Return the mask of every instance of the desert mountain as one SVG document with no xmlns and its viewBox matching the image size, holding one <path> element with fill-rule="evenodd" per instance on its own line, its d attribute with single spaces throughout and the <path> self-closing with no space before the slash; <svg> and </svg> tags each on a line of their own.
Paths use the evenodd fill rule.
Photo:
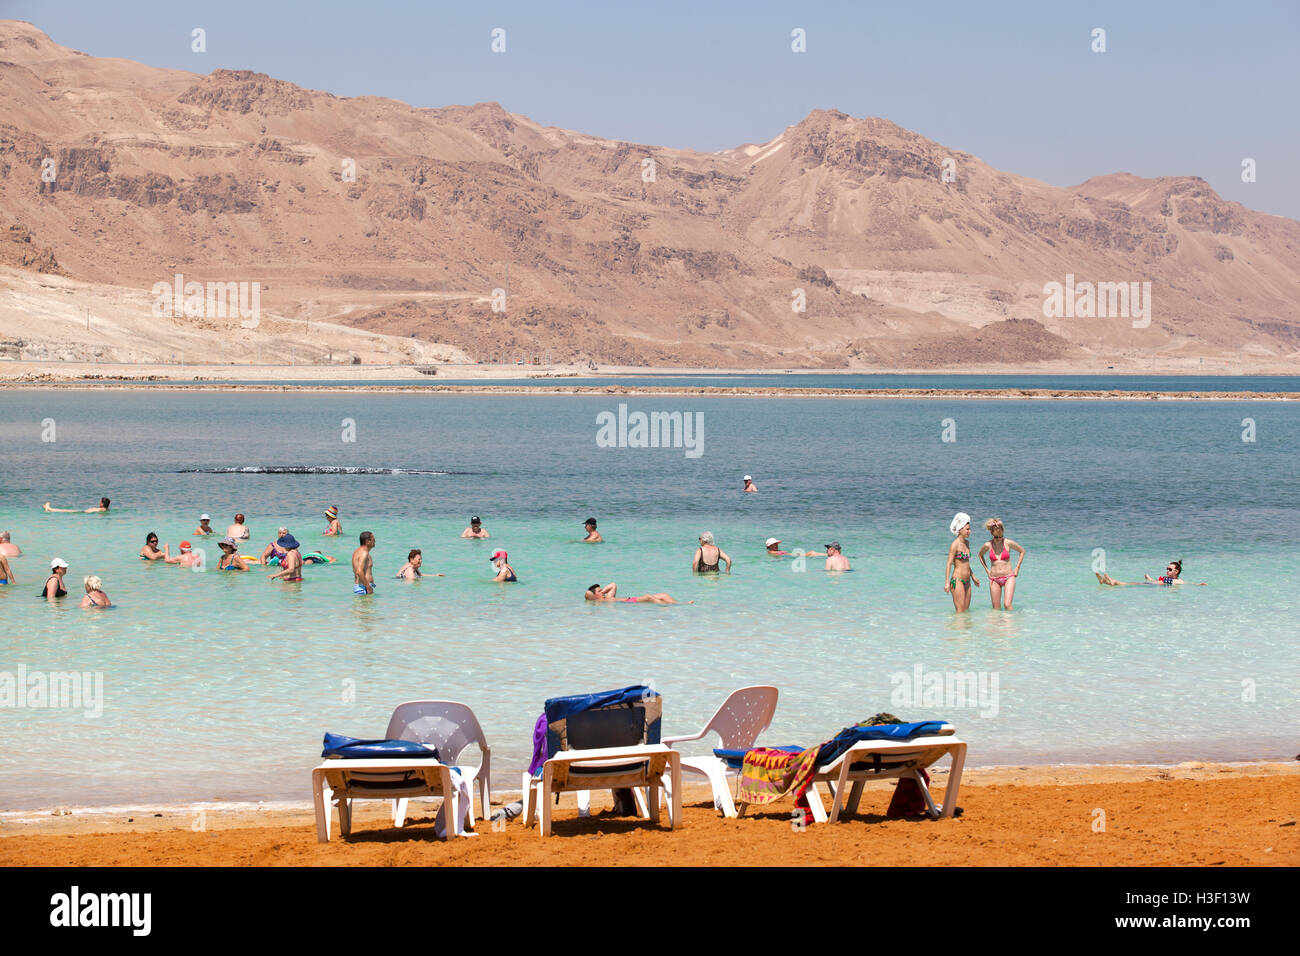
<svg viewBox="0 0 1300 956">
<path fill-rule="evenodd" d="M 882 120 L 818 110 L 765 143 L 710 154 L 615 141 L 539 125 L 493 104 L 423 109 L 376 97 L 342 98 L 243 70 L 202 75 L 89 56 L 60 46 L 28 23 L 0 20 L 0 344 L 20 330 L 24 354 L 141 355 L 124 341 L 84 339 L 75 309 L 51 307 L 45 321 L 30 320 L 45 299 L 111 298 L 122 318 L 188 336 L 194 351 L 295 340 L 302 358 L 336 356 L 319 331 L 374 333 L 376 343 L 404 342 L 414 361 L 443 355 L 696 366 L 930 367 L 1070 361 L 1136 366 L 1151 360 L 1232 360 L 1263 369 L 1300 365 L 1300 223 L 1223 201 L 1202 178 L 1108 175 L 1063 189 L 1004 172 Z M 177 275 L 203 283 L 258 282 L 266 321 L 251 330 L 232 317 L 151 316 L 152 287 Z M 1150 283 L 1150 324 L 1137 329 L 1129 316 L 1046 315 L 1044 286 L 1070 282 Z"/>
</svg>

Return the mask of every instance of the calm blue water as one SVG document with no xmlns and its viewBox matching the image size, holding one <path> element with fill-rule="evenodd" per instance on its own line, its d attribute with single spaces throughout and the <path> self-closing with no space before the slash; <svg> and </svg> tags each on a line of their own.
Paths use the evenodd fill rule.
<svg viewBox="0 0 1300 956">
<path fill-rule="evenodd" d="M 652 680 L 665 697 L 665 734 L 696 730 L 733 687 L 775 682 L 783 694 L 768 742 L 815 742 L 876 711 L 953 720 L 975 764 L 1288 758 L 1294 755 L 1300 668 L 1296 593 L 1286 574 L 1293 533 L 1300 412 L 1292 404 L 628 398 L 631 410 L 703 413 L 704 454 L 692 459 L 681 449 L 598 448 L 596 414 L 618 408 L 605 396 L 281 395 L 7 391 L 0 398 L 0 524 L 27 553 L 13 563 L 20 584 L 0 589 L 0 671 L 101 671 L 106 703 L 98 719 L 67 709 L 0 708 L 0 808 L 196 799 L 304 799 L 324 731 L 379 737 L 394 706 L 407 699 L 458 698 L 475 708 L 493 745 L 497 786 L 514 787 L 544 698 Z M 244 511 L 259 552 L 280 523 L 341 562 L 307 569 L 303 585 L 144 563 L 134 557 L 149 530 L 176 548 L 206 510 L 220 529 Z M 950 517 L 960 508 L 980 522 L 996 513 L 1028 551 L 1013 613 L 990 610 L 985 587 L 960 617 L 942 589 Z M 998 678 L 997 708 L 899 699 L 891 675 L 970 672 Z M 51 556 L 67 559 L 75 599 L 84 574 L 99 574 L 117 607 L 100 614 L 35 598 Z M 841 540 L 855 570 L 839 576 L 764 555 L 762 541 L 774 534 L 791 550 Z M 1135 581 L 1181 556 L 1187 577 L 1210 587 L 1104 589 L 1091 574 L 1100 548 L 1114 577 Z M 376 532 L 377 596 L 354 598 L 346 557 L 361 529 Z M 187 469 L 340 465 L 447 473 L 417 475 L 206 474 Z M 736 562 L 730 577 L 693 577 L 689 561 L 700 531 L 711 530 Z M 689 606 L 584 605 L 584 588 L 613 579 L 623 595 L 665 590 Z M 411 586 L 388 580 L 413 546 L 423 548 L 426 571 L 446 573 Z M 488 554 L 505 546 L 522 582 L 504 586 L 490 582 Z M 40 503 L 85 507 L 111 495 L 111 515 L 45 515 Z M 346 540 L 319 537 L 327 505 L 339 506 Z M 482 514 L 490 541 L 459 540 L 470 513 Z M 598 516 L 606 545 L 578 544 L 586 516 Z M 740 495 L 741 474 L 753 473 L 761 493 Z M 1256 442 L 1242 442 L 1243 418 L 1255 420 Z M 957 441 L 940 441 L 945 418 L 954 419 Z M 44 419 L 54 419 L 56 442 L 41 442 Z M 342 442 L 344 419 L 355 420 L 355 442 Z"/>
</svg>

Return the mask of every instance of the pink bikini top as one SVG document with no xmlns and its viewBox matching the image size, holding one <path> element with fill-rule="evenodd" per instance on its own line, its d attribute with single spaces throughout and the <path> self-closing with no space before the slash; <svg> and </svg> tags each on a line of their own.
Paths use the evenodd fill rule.
<svg viewBox="0 0 1300 956">
<path fill-rule="evenodd" d="M 1004 547 L 1000 556 L 993 553 L 991 542 L 990 545 L 990 561 L 1008 561 L 1010 556 L 1010 552 L 1004 541 Z"/>
</svg>

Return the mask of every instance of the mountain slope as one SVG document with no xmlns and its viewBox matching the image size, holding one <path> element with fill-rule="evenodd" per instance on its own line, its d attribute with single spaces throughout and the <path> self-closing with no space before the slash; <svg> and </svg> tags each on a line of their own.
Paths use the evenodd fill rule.
<svg viewBox="0 0 1300 956">
<path fill-rule="evenodd" d="M 709 154 L 612 141 L 533 123 L 492 103 L 421 110 L 378 97 L 340 98 L 251 72 L 220 70 L 203 77 L 65 50 L 29 24 L 3 20 L 0 36 L 0 228 L 14 224 L 67 275 L 84 282 L 146 290 L 181 273 L 187 280 L 260 282 L 263 308 L 288 320 L 327 322 L 457 347 L 476 358 L 523 355 L 624 364 L 935 367 L 981 361 L 1009 364 L 1062 360 L 1138 363 L 1156 357 L 1234 357 L 1286 366 L 1300 358 L 1300 224 L 1222 201 L 1201 179 L 1103 176 L 1066 190 L 1004 172 L 889 123 L 818 110 L 767 143 Z M 1082 281 L 1151 282 L 1151 326 L 1135 330 L 1129 318 L 1046 318 L 1043 286 L 1069 274 Z M 503 313 L 491 308 L 498 288 L 505 293 Z M 41 181 L 50 160 L 55 181 Z"/>
</svg>

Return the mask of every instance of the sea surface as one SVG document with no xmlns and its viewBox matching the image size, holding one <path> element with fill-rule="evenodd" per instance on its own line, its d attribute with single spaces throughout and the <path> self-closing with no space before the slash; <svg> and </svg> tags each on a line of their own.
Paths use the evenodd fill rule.
<svg viewBox="0 0 1300 956">
<path fill-rule="evenodd" d="M 664 734 L 696 731 L 732 688 L 773 682 L 782 693 L 767 743 L 811 745 L 880 710 L 908 719 L 948 718 L 968 744 L 971 765 L 1293 758 L 1300 696 L 1300 603 L 1293 577 L 1300 410 L 1290 403 L 948 401 L 402 394 L 193 394 L 145 391 L 0 392 L 0 524 L 26 552 L 12 563 L 19 583 L 0 588 L 0 693 L 6 674 L 77 670 L 102 678 L 102 714 L 66 707 L 0 707 L 0 809 L 209 800 L 305 799 L 325 731 L 379 738 L 394 707 L 405 700 L 447 698 L 473 706 L 491 743 L 494 786 L 514 789 L 531 751 L 531 728 L 545 698 L 651 682 L 664 698 Z M 147 533 L 204 547 L 215 567 L 216 541 L 192 536 L 201 511 L 221 530 L 242 510 L 259 553 L 281 524 L 339 561 L 307 568 L 302 585 L 268 581 L 265 573 L 194 572 L 137 558 Z M 985 585 L 960 616 L 942 589 L 951 517 L 960 509 L 974 517 L 977 549 L 984 519 L 996 514 L 1027 553 L 1012 612 L 991 610 Z M 596 417 L 623 402 L 630 412 L 677 411 L 703 418 L 701 454 L 682 448 L 601 447 Z M 360 530 L 374 531 L 377 595 L 354 597 L 348 559 Z M 768 535 L 793 552 L 840 540 L 854 570 L 827 574 L 820 559 L 772 558 L 763 552 Z M 707 529 L 734 561 L 731 575 L 694 576 L 688 567 L 699 534 Z M 1209 586 L 1102 588 L 1094 567 L 1128 582 L 1159 574 L 1171 558 L 1184 558 L 1184 577 Z M 614 580 L 621 596 L 668 591 L 682 606 L 585 604 L 586 586 Z M 69 562 L 70 598 L 50 605 L 36 597 L 54 555 Z M 83 575 L 99 574 L 115 606 L 100 613 L 77 608 Z M 422 548 L 427 577 L 414 585 L 391 580 L 410 549 Z M 493 584 L 488 557 L 505 547 L 520 583 Z M 114 500 L 110 515 L 44 514 L 40 505 L 89 508 L 104 494 Z M 983 695 L 923 692 L 970 674 Z M 344 538 L 321 537 L 328 505 L 339 507 Z M 606 544 L 579 543 L 586 517 L 596 516 Z M 481 515 L 490 540 L 461 540 L 471 514 Z M 740 494 L 744 473 L 753 474 L 760 493 Z"/>
</svg>

